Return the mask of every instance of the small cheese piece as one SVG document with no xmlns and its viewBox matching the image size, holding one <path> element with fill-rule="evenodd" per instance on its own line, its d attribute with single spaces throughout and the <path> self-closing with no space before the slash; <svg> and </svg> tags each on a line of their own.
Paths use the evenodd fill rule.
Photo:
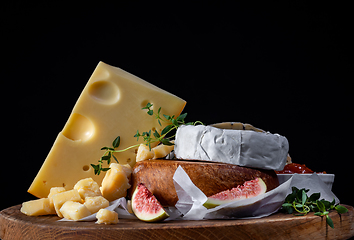
<svg viewBox="0 0 354 240">
<path fill-rule="evenodd" d="M 119 222 L 118 217 L 118 213 L 116 212 L 105 209 L 100 209 L 97 213 L 96 215 L 97 221 L 96 223 L 101 224 L 117 224 Z"/>
<path fill-rule="evenodd" d="M 80 195 L 82 199 L 85 199 L 87 197 L 101 196 L 101 191 L 100 193 L 99 185 L 91 178 L 86 178 L 80 180 L 75 184 L 74 189 L 76 189 Z"/>
<path fill-rule="evenodd" d="M 144 144 L 140 144 L 139 148 L 138 149 L 136 160 L 136 162 L 139 162 L 144 160 L 155 159 L 163 158 L 167 156 L 174 148 L 174 145 L 172 145 L 170 146 L 161 144 L 157 146 L 150 149 L 149 146 L 148 146 Z M 174 143 L 174 140 L 170 142 L 172 142 Z"/>
<path fill-rule="evenodd" d="M 65 202 L 70 201 L 81 202 L 81 198 L 77 190 L 76 189 L 72 189 L 74 190 L 71 190 L 59 193 L 52 196 L 53 201 L 55 210 L 57 214 L 59 217 L 63 217 L 63 216 L 60 211 L 60 209 Z"/>
<path fill-rule="evenodd" d="M 110 201 L 113 201 L 117 199 L 122 197 L 126 197 L 127 193 L 127 189 L 128 189 L 132 186 L 129 184 L 129 180 L 131 176 L 132 171 L 130 166 L 128 165 L 123 165 L 115 163 L 111 163 L 110 166 L 110 170 L 107 171 L 105 176 L 102 182 L 101 192 L 103 197 Z"/>
<path fill-rule="evenodd" d="M 156 159 L 163 158 L 167 156 L 174 148 L 174 145 L 172 145 L 170 146 L 161 144 L 153 148 L 152 149 L 153 153 L 154 151 L 154 157 L 152 158 Z M 170 141 L 173 142 L 174 144 L 174 141 Z"/>
<path fill-rule="evenodd" d="M 76 221 L 88 216 L 92 214 L 91 213 L 84 204 L 82 204 L 78 202 L 70 201 L 66 201 L 62 206 L 60 209 L 60 213 L 64 216 L 63 217 L 67 219 Z"/>
<path fill-rule="evenodd" d="M 121 139 L 119 149 L 123 149 L 143 142 L 143 137 L 138 140 L 134 136 L 137 130 L 143 131 L 156 130 L 160 132 L 168 124 L 161 121 L 162 127 L 155 118 L 147 114 L 147 110 L 142 110 L 149 102 L 153 104 L 152 109 L 157 111 L 161 106 L 161 114 L 180 116 L 186 102 L 180 98 L 149 83 L 121 69 L 100 62 L 87 83 L 75 105 L 63 129 L 58 135 L 46 159 L 30 187 L 28 192 L 40 198 L 47 196 L 51 187 L 63 186 L 67 189 L 72 189 L 76 182 L 82 179 L 90 177 L 100 185 L 105 174 L 95 175 L 91 164 L 96 164 L 103 154 L 100 149 L 105 146 L 111 146 L 114 139 L 119 135 Z M 121 164 L 129 163 L 131 166 L 135 166 L 136 152 L 137 147 L 130 150 L 114 154 Z"/>
<path fill-rule="evenodd" d="M 98 212 L 100 209 L 105 208 L 109 206 L 109 201 L 103 197 L 101 196 L 97 196 L 95 197 L 86 197 L 85 200 L 84 204 L 87 208 L 92 214 Z"/>
<path fill-rule="evenodd" d="M 175 154 L 178 159 L 185 160 L 197 160 L 228 163 L 242 166 L 265 169 L 278 170 L 282 170 L 285 165 L 289 147 L 287 139 L 280 135 L 267 132 L 258 132 L 247 130 L 220 129 L 215 127 L 199 125 L 195 126 L 189 125 L 183 125 L 177 129 L 175 144 Z"/>
<path fill-rule="evenodd" d="M 149 146 L 148 146 L 144 144 L 140 144 L 139 148 L 138 149 L 136 160 L 136 162 L 139 162 L 145 160 L 152 159 L 154 156 L 154 151 L 153 153 L 152 149 L 150 150 Z"/>
<path fill-rule="evenodd" d="M 52 212 L 50 206 L 50 202 L 48 198 L 43 198 L 41 199 L 33 200 L 22 203 L 22 206 L 20 210 L 23 213 L 29 216 L 35 216 L 52 214 Z"/>
<path fill-rule="evenodd" d="M 52 197 L 56 194 L 63 192 L 64 192 L 67 190 L 63 187 L 54 187 L 50 189 L 50 194 L 49 192 L 48 198 L 50 202 L 50 206 L 52 213 L 52 214 L 56 214 Z"/>
</svg>

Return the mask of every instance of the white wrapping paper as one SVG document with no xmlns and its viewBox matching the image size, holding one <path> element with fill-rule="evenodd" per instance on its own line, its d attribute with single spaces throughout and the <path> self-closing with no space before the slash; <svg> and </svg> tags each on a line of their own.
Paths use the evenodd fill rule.
<svg viewBox="0 0 354 240">
<path fill-rule="evenodd" d="M 294 176 L 276 188 L 264 194 L 248 199 L 238 200 L 210 209 L 206 209 L 203 205 L 208 198 L 199 188 L 195 186 L 181 166 L 179 166 L 175 172 L 173 179 L 175 187 L 179 199 L 174 208 L 173 206 L 165 209 L 170 216 L 164 221 L 175 220 L 194 220 L 217 219 L 236 219 L 259 218 L 268 216 L 276 212 L 280 208 L 284 201 L 286 196 L 292 191 L 290 187 L 294 186 L 300 189 L 305 188 L 311 190 L 307 193 L 309 197 L 312 193 L 321 192 L 321 197 L 329 201 L 335 200 L 337 205 L 340 201 L 332 192 L 325 183 L 323 183 L 316 173 L 309 175 L 294 174 Z M 128 212 L 126 199 L 123 197 L 112 202 L 106 209 L 116 211 L 120 219 L 124 218 L 135 219 L 135 215 Z M 77 221 L 96 221 L 96 214 L 93 214 Z M 58 221 L 73 221 L 64 218 Z"/>
<path fill-rule="evenodd" d="M 300 189 L 302 188 L 311 189 L 308 193 L 309 197 L 314 192 L 321 192 L 321 199 L 323 198 L 329 201 L 335 199 L 338 204 L 339 200 L 315 173 L 309 176 L 304 176 L 300 174 L 294 174 L 294 176 L 276 188 L 264 194 L 248 199 L 238 200 L 210 209 L 206 209 L 203 205 L 207 198 L 192 182 L 181 166 L 179 166 L 176 171 L 173 178 L 179 200 L 176 205 L 176 208 L 184 215 L 182 219 L 191 220 L 214 219 L 234 219 L 257 218 L 265 217 L 270 215 L 278 210 L 284 202 L 285 198 L 291 191 L 291 187 L 294 186 Z"/>
</svg>

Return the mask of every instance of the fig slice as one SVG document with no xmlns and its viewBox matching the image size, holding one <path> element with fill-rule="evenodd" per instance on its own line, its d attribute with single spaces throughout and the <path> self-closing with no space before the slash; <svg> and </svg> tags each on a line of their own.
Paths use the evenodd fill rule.
<svg viewBox="0 0 354 240">
<path fill-rule="evenodd" d="M 257 196 L 265 193 L 267 189 L 266 185 L 262 179 L 260 178 L 256 178 L 256 179 L 248 181 L 247 181 L 243 184 L 229 190 L 226 190 L 218 193 L 209 197 L 207 201 L 202 205 L 208 209 L 237 200 L 240 200 Z"/>
<path fill-rule="evenodd" d="M 160 203 L 152 193 L 146 188 L 144 184 L 140 183 L 139 183 L 136 188 L 132 196 L 131 202 L 132 210 L 138 219 L 139 219 L 146 222 L 154 222 L 161 221 L 169 217 L 168 213 L 166 212 Z"/>
</svg>

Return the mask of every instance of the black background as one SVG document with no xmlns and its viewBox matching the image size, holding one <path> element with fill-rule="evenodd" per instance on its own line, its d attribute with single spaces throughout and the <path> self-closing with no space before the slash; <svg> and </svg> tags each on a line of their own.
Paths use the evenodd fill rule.
<svg viewBox="0 0 354 240">
<path fill-rule="evenodd" d="M 287 1 L 260 3 L 253 2 L 228 4 L 221 1 L 206 1 L 182 3 L 180 1 L 160 3 L 125 1 L 108 2 L 104 1 L 10 1 L 1 5 L 1 33 L 2 45 L 1 61 L 2 119 L 6 121 L 2 124 L 1 192 L 1 209 L 35 198 L 26 192 L 50 149 L 58 133 L 63 127 L 79 95 L 99 61 L 121 68 L 186 100 L 187 121 L 200 120 L 207 124 L 226 121 L 237 121 L 250 124 L 268 131 L 286 136 L 290 145 L 290 154 L 294 162 L 304 163 L 312 169 L 336 174 L 333 191 L 343 203 L 353 205 L 353 200 L 349 197 L 352 181 L 353 109 L 352 105 L 353 79 L 352 28 L 353 18 L 348 6 L 333 2 Z"/>
</svg>

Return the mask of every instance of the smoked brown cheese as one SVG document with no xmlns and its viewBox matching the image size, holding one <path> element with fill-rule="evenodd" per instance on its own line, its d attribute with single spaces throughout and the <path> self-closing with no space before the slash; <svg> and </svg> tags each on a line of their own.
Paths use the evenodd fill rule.
<svg viewBox="0 0 354 240">
<path fill-rule="evenodd" d="M 206 196 L 210 196 L 225 190 L 227 190 L 242 184 L 246 181 L 253 180 L 258 177 L 262 178 L 267 187 L 267 192 L 279 186 L 279 182 L 275 171 L 271 170 L 265 170 L 238 166 L 232 164 L 195 161 L 165 160 L 156 160 L 146 160 L 136 163 L 132 171 L 131 186 L 129 193 L 130 197 L 138 184 L 143 183 L 155 196 L 163 206 L 174 206 L 178 200 L 178 198 L 173 181 L 173 176 L 178 166 L 181 166 L 189 176 L 191 180 Z"/>
</svg>

